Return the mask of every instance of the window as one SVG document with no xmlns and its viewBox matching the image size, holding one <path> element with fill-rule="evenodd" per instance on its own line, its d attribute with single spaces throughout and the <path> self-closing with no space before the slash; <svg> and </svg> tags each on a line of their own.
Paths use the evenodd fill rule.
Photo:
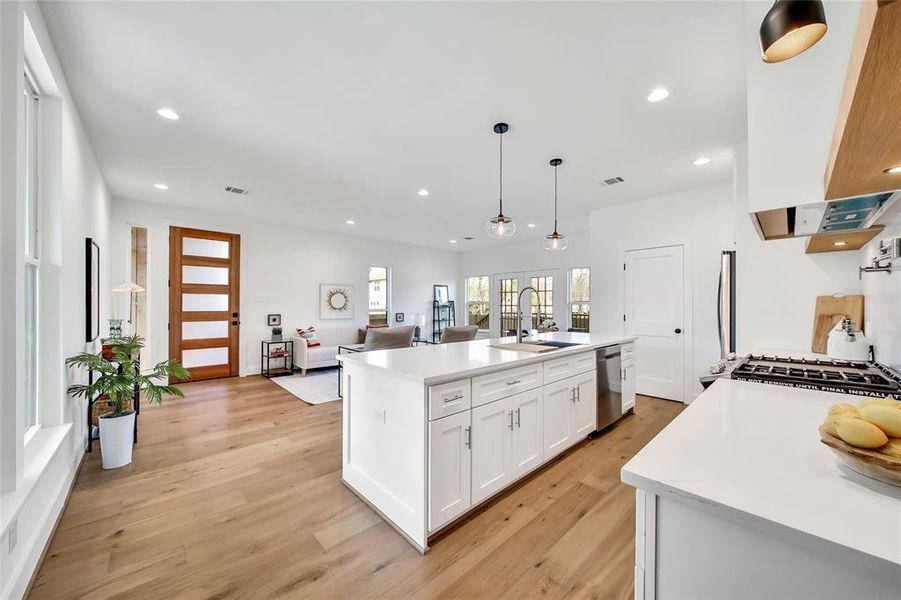
<svg viewBox="0 0 901 600">
<path fill-rule="evenodd" d="M 518 328 L 518 315 L 519 311 L 516 305 L 518 296 L 518 279 L 515 277 L 501 277 L 499 280 L 500 294 L 500 329 L 501 335 L 515 335 Z"/>
<path fill-rule="evenodd" d="M 465 295 L 466 293 L 466 325 L 477 325 L 480 330 L 490 330 L 490 301 L 489 276 L 477 276 L 466 278 Z"/>
<path fill-rule="evenodd" d="M 39 148 L 38 105 L 39 95 L 29 75 L 24 73 L 24 105 L 23 120 L 24 142 L 23 153 L 25 157 L 24 163 L 23 184 L 24 230 L 23 234 L 24 250 L 24 323 L 25 335 L 24 354 L 25 370 L 24 374 L 25 400 L 24 413 L 26 437 L 30 430 L 39 424 L 38 398 L 39 391 L 38 387 L 39 283 L 39 219 L 38 166 Z"/>
<path fill-rule="evenodd" d="M 369 315 L 368 324 L 374 326 L 382 326 L 388 324 L 389 305 L 389 292 L 388 267 L 369 266 Z"/>
<path fill-rule="evenodd" d="M 553 276 L 548 275 L 532 276 L 530 284 L 537 292 L 537 303 L 533 303 L 531 309 L 531 314 L 532 328 L 537 329 L 539 324 L 547 320 L 553 320 L 554 316 L 553 303 L 554 303 L 553 280 Z M 536 295 L 533 293 L 533 300 Z"/>
<path fill-rule="evenodd" d="M 590 296 L 590 272 L 589 268 L 574 268 L 570 271 L 569 298 L 570 328 L 589 330 Z"/>
</svg>

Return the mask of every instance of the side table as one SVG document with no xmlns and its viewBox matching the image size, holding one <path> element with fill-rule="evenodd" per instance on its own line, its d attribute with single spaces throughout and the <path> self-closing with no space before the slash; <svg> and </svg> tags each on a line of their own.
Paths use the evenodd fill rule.
<svg viewBox="0 0 901 600">
<path fill-rule="evenodd" d="M 269 378 L 284 375 L 289 375 L 293 373 L 294 357 L 294 343 L 292 339 L 280 340 L 263 340 L 261 344 L 261 374 L 265 377 Z M 275 361 L 275 366 L 272 365 L 272 361 Z"/>
</svg>

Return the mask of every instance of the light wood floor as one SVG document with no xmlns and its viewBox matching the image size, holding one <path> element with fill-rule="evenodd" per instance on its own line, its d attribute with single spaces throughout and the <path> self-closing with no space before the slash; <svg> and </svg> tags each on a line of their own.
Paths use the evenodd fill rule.
<svg viewBox="0 0 901 600">
<path fill-rule="evenodd" d="M 339 482 L 341 459 L 341 403 L 308 406 L 266 379 L 253 377 L 186 384 L 187 398 L 143 410 L 133 465 L 104 473 L 97 452 L 88 456 L 31 591 L 30 598 L 127 597 L 131 599 L 312 597 L 319 598 L 488 598 L 562 597 L 631 598 L 634 554 L 634 490 L 619 482 L 619 468 L 682 410 L 681 404 L 639 396 L 636 412 L 602 436 L 576 448 L 499 497 L 437 542 L 423 557 Z"/>
</svg>

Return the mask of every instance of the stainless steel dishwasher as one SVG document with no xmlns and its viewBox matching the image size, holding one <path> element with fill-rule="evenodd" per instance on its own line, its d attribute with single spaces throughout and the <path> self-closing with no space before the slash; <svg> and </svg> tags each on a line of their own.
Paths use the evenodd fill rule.
<svg viewBox="0 0 901 600">
<path fill-rule="evenodd" d="M 621 345 L 599 348 L 596 352 L 597 386 L 597 410 L 596 431 L 603 429 L 615 422 L 622 417 L 622 397 Z"/>
</svg>

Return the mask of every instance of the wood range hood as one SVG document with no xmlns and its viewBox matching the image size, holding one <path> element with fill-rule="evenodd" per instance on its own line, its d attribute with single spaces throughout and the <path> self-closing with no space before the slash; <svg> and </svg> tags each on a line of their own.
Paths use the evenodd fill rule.
<svg viewBox="0 0 901 600">
<path fill-rule="evenodd" d="M 901 174 L 885 172 L 888 168 L 901 165 L 901 0 L 871 0 L 863 3 L 854 40 L 824 176 L 824 202 L 755 212 L 753 218 L 761 237 L 766 240 L 808 236 L 806 253 L 858 250 L 885 229 L 873 224 L 901 194 L 889 194 L 901 188 Z M 857 215 L 857 226 L 851 229 L 830 231 L 829 220 L 847 217 L 859 207 L 870 212 Z M 856 200 L 839 202 L 834 201 L 848 198 Z"/>
</svg>

